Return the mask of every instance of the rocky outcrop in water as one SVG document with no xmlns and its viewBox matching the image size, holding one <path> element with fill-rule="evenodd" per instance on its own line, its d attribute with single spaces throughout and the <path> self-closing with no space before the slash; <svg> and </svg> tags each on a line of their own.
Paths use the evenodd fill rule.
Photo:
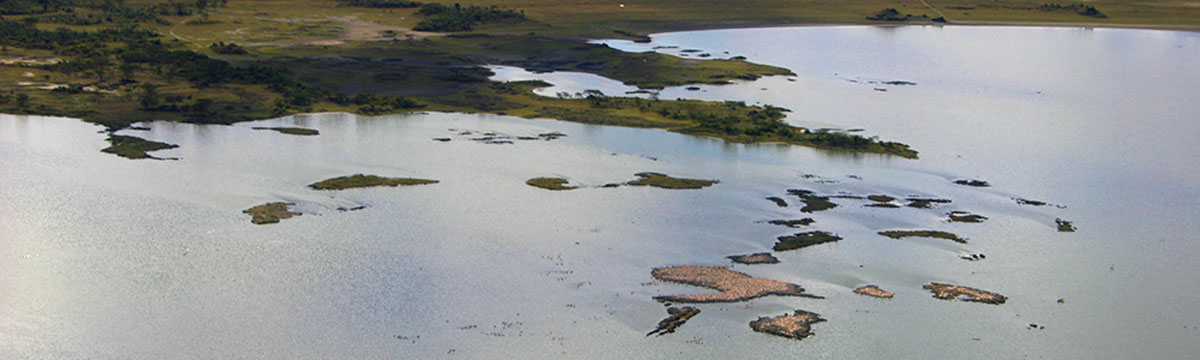
<svg viewBox="0 0 1200 360">
<path fill-rule="evenodd" d="M 827 321 L 818 314 L 801 310 L 796 310 L 793 314 L 774 317 L 762 317 L 750 323 L 750 327 L 755 331 L 800 340 L 813 335 L 811 329 L 811 325 L 819 322 Z"/>
<path fill-rule="evenodd" d="M 665 302 L 700 303 L 719 302 L 735 302 L 748 300 L 769 295 L 798 296 L 817 298 L 821 297 L 805 293 L 803 288 L 797 285 L 763 278 L 756 278 L 744 273 L 734 271 L 721 266 L 704 266 L 687 265 L 652 269 L 652 275 L 655 279 L 714 289 L 720 292 L 690 295 L 678 295 L 656 296 L 656 300 Z"/>
<path fill-rule="evenodd" d="M 924 289 L 929 290 L 933 293 L 935 298 L 947 300 L 952 300 L 957 299 L 963 301 L 976 302 L 999 305 L 1004 303 L 1007 299 L 1005 296 L 998 294 L 978 289 L 967 287 L 941 283 L 931 283 L 923 286 Z"/>
</svg>

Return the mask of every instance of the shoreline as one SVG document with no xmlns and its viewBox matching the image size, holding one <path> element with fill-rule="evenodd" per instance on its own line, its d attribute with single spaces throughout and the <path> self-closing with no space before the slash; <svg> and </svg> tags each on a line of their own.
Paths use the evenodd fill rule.
<svg viewBox="0 0 1200 360">
<path fill-rule="evenodd" d="M 1184 25 L 1119 24 L 1095 23 L 1065 23 L 1043 22 L 951 22 L 947 23 L 925 22 L 811 22 L 760 22 L 748 21 L 744 23 L 733 24 L 717 23 L 674 24 L 651 32 L 635 34 L 651 37 L 667 34 L 698 31 L 776 28 L 831 27 L 849 27 L 853 26 L 876 27 L 896 27 L 919 26 L 953 27 L 958 26 L 966 27 L 1063 28 L 1098 29 L 1139 30 L 1186 32 L 1200 34 L 1200 26 Z M 619 39 L 619 37 L 608 37 L 594 38 L 584 36 L 589 41 Z"/>
</svg>

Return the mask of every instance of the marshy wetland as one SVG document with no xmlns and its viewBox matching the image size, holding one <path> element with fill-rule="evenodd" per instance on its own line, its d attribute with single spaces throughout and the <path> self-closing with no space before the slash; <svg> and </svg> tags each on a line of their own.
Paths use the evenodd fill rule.
<svg viewBox="0 0 1200 360">
<path fill-rule="evenodd" d="M 1185 285 L 1200 282 L 1194 263 L 1200 161 L 1180 155 L 1196 153 L 1200 40 L 1195 34 L 1155 31 L 970 27 L 867 27 L 855 26 L 701 31 L 654 35 L 651 43 L 605 42 L 627 51 L 694 49 L 787 68 L 795 75 L 659 91 L 658 97 L 758 103 L 792 109 L 783 120 L 796 127 L 840 129 L 903 142 L 922 152 L 920 160 L 777 144 L 742 144 L 669 131 L 496 115 L 434 112 L 379 116 L 319 112 L 223 126 L 151 121 L 112 134 L 179 146 L 148 153 L 177 161 L 133 161 L 99 151 L 111 145 L 100 127 L 68 118 L 0 115 L 0 270 L 0 353 L 43 358 L 104 357 L 240 357 L 250 353 L 283 358 L 507 357 L 552 358 L 574 357 L 921 358 L 957 353 L 1058 358 L 1116 357 L 1187 358 L 1198 352 L 1200 295 Z M 674 191 L 642 186 L 551 192 L 526 184 L 531 178 L 570 179 L 564 186 L 636 180 L 641 172 L 720 182 L 700 189 Z M 435 185 L 317 191 L 307 185 L 351 173 L 438 179 Z M 768 295 L 730 303 L 669 304 L 716 291 L 687 284 L 757 285 L 745 289 L 824 297 Z M 265 227 L 247 222 L 246 208 L 277 202 L 303 215 Z M 777 238 L 810 231 L 836 234 L 840 241 L 775 252 Z M 917 237 L 886 238 L 879 231 L 914 229 L 956 235 L 969 243 Z M 780 263 L 730 264 L 729 255 L 768 253 Z M 511 145 L 459 140 L 489 133 L 513 137 Z M 253 127 L 314 129 L 320 136 L 287 136 Z M 854 293 L 867 284 L 891 292 L 887 301 Z M 496 76 L 562 78 L 576 75 L 499 72 Z M 984 222 L 952 221 L 954 214 L 986 214 Z M 581 76 L 564 92 L 583 92 L 593 84 Z M 553 141 L 517 141 L 551 133 L 566 134 Z M 987 187 L 954 184 L 959 179 L 987 179 Z M 963 261 L 959 255 L 985 253 L 987 261 Z M 701 271 L 653 275 L 657 268 Z M 988 299 L 996 305 L 936 299 Z M 645 336 L 657 328 L 674 331 L 661 336 Z M 878 79 L 869 86 L 843 79 Z M 884 85 L 899 78 L 918 85 Z"/>
</svg>

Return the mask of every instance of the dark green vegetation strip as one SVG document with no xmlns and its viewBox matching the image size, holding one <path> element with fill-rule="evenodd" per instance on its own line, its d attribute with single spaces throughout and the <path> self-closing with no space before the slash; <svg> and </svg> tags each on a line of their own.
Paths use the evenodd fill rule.
<svg viewBox="0 0 1200 360">
<path fill-rule="evenodd" d="M 385 186 L 406 186 L 432 184 L 438 183 L 438 180 L 433 180 L 409 178 L 391 178 L 372 175 L 355 174 L 353 175 L 333 178 L 310 184 L 309 187 L 316 190 L 340 190 L 354 188 Z"/>
<path fill-rule="evenodd" d="M 789 227 L 796 228 L 807 226 L 815 222 L 815 220 L 811 218 L 802 218 L 804 219 L 784 220 L 772 220 L 768 221 L 769 224 L 776 225 L 785 226 Z"/>
<path fill-rule="evenodd" d="M 147 153 L 152 151 L 177 148 L 178 145 L 164 143 L 147 140 L 137 137 L 117 135 L 110 135 L 107 140 L 110 142 L 110 146 L 101 150 L 102 152 L 114 154 L 129 159 L 151 159 L 164 160 L 150 155 Z"/>
<path fill-rule="evenodd" d="M 759 253 L 744 255 L 737 255 L 727 256 L 727 258 L 736 263 L 749 265 L 754 264 L 775 264 L 781 262 L 770 253 L 764 253 Z"/>
<path fill-rule="evenodd" d="M 527 181 L 526 184 L 531 186 L 549 190 L 554 190 L 558 191 L 565 190 L 572 190 L 576 188 L 572 186 L 565 186 L 569 182 L 565 179 L 559 178 L 534 178 Z"/>
<path fill-rule="evenodd" d="M 778 242 L 772 247 L 776 251 L 787 251 L 824 243 L 837 241 L 843 239 L 838 236 L 828 232 L 822 231 L 811 231 L 792 235 L 782 236 L 778 238 Z"/>
<path fill-rule="evenodd" d="M 980 223 L 988 219 L 987 217 L 980 215 L 967 212 L 959 211 L 956 211 L 948 213 L 950 223 L 951 222 L 978 223 Z"/>
<path fill-rule="evenodd" d="M 664 174 L 651 172 L 645 172 L 636 174 L 641 179 L 628 182 L 627 185 L 634 186 L 648 186 L 669 189 L 698 189 L 716 184 L 719 181 L 713 180 L 676 178 Z"/>
<path fill-rule="evenodd" d="M 275 131 L 280 133 L 292 135 L 307 136 L 314 136 L 319 135 L 319 131 L 314 129 L 291 127 L 254 127 L 251 129 L 258 130 L 268 130 Z"/>
<path fill-rule="evenodd" d="M 266 224 L 277 223 L 281 220 L 300 215 L 302 213 L 290 211 L 287 206 L 294 204 L 283 202 L 274 202 L 252 207 L 242 212 L 252 216 L 251 222 L 255 224 Z"/>
<path fill-rule="evenodd" d="M 880 235 L 894 239 L 898 239 L 908 237 L 921 237 L 942 239 L 954 241 L 960 243 L 967 243 L 966 239 L 961 238 L 954 234 L 942 231 L 930 230 L 889 230 L 879 232 Z"/>
<path fill-rule="evenodd" d="M 660 336 L 672 333 L 690 319 L 701 312 L 698 308 L 687 306 L 683 307 L 669 307 L 667 310 L 669 316 L 658 323 L 656 329 L 646 334 L 646 336 L 656 335 Z"/>
<path fill-rule="evenodd" d="M 955 184 L 967 186 L 978 187 L 988 187 L 991 185 L 986 181 L 974 179 L 960 179 L 954 181 Z"/>
</svg>

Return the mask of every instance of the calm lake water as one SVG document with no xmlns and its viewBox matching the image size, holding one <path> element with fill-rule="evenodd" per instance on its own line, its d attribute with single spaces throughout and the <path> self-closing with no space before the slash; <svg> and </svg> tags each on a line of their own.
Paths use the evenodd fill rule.
<svg viewBox="0 0 1200 360">
<path fill-rule="evenodd" d="M 863 134 L 906 143 L 921 151 L 921 160 L 831 152 L 784 145 L 738 145 L 666 132 L 497 116 L 432 113 L 376 117 L 316 113 L 221 127 L 153 122 L 149 131 L 124 130 L 120 133 L 181 145 L 155 154 L 179 161 L 133 161 L 98 152 L 107 145 L 100 128 L 73 119 L 0 115 L 0 358 L 679 358 L 683 357 L 948 358 L 1193 358 L 1200 350 L 1200 242 L 1195 214 L 1200 206 L 1200 101 L 1200 35 L 1158 31 L 966 27 L 806 27 L 685 32 L 656 35 L 652 43 L 605 42 L 622 50 L 682 53 L 688 49 L 786 67 L 798 74 L 730 85 L 664 89 L 658 97 L 746 101 L 790 108 L 789 123 L 814 128 L 861 129 Z M 672 335 L 644 337 L 666 313 L 652 296 L 708 290 L 652 281 L 650 269 L 674 264 L 728 265 L 725 256 L 771 250 L 775 237 L 802 231 L 770 225 L 763 220 L 814 217 L 813 229 L 835 232 L 845 240 L 778 254 L 780 265 L 732 265 L 735 270 L 798 284 L 827 299 L 768 297 L 742 303 L 698 305 L 702 312 Z M 630 180 L 642 170 L 722 181 L 709 189 L 680 191 L 630 187 L 552 192 L 524 185 L 528 178 L 559 175 L 586 187 Z M 863 200 L 837 199 L 836 209 L 803 215 L 789 187 L 838 194 L 940 197 L 954 200 L 931 209 L 865 207 Z M 749 321 L 798 309 L 813 311 L 829 320 L 814 326 L 815 336 L 798 341 L 751 332 Z M 317 180 L 355 173 L 440 179 L 429 186 L 318 192 L 304 186 Z M 534 74 L 497 67 L 498 79 L 545 78 L 557 85 L 542 94 L 599 89 L 615 95 L 631 90 L 611 80 L 584 74 Z M 933 281 L 977 287 L 1009 296 L 1001 306 L 933 299 L 920 286 Z M 241 210 L 270 201 L 292 201 L 304 215 L 271 225 L 253 225 Z M 938 229 L 969 237 L 967 245 L 932 239 L 888 240 L 875 232 L 890 229 Z M 494 145 L 469 140 L 483 133 L 528 137 L 555 130 L 569 136 L 556 140 Z M 303 137 L 250 129 L 255 126 L 299 126 L 320 129 L 321 136 Z M 873 283 L 897 294 L 891 301 L 854 295 L 852 288 Z M 948 223 L 945 213 L 962 209 L 990 217 L 982 224 Z M 992 187 L 974 188 L 951 183 L 966 178 L 988 180 Z M 1054 219 L 1073 220 L 1079 231 L 1059 234 Z M 1066 207 L 1019 206 L 1018 196 Z M 764 198 L 782 196 L 793 205 L 782 209 Z M 958 257 L 983 252 L 988 259 L 969 263 Z M 917 85 L 882 85 L 897 79 Z"/>
</svg>

